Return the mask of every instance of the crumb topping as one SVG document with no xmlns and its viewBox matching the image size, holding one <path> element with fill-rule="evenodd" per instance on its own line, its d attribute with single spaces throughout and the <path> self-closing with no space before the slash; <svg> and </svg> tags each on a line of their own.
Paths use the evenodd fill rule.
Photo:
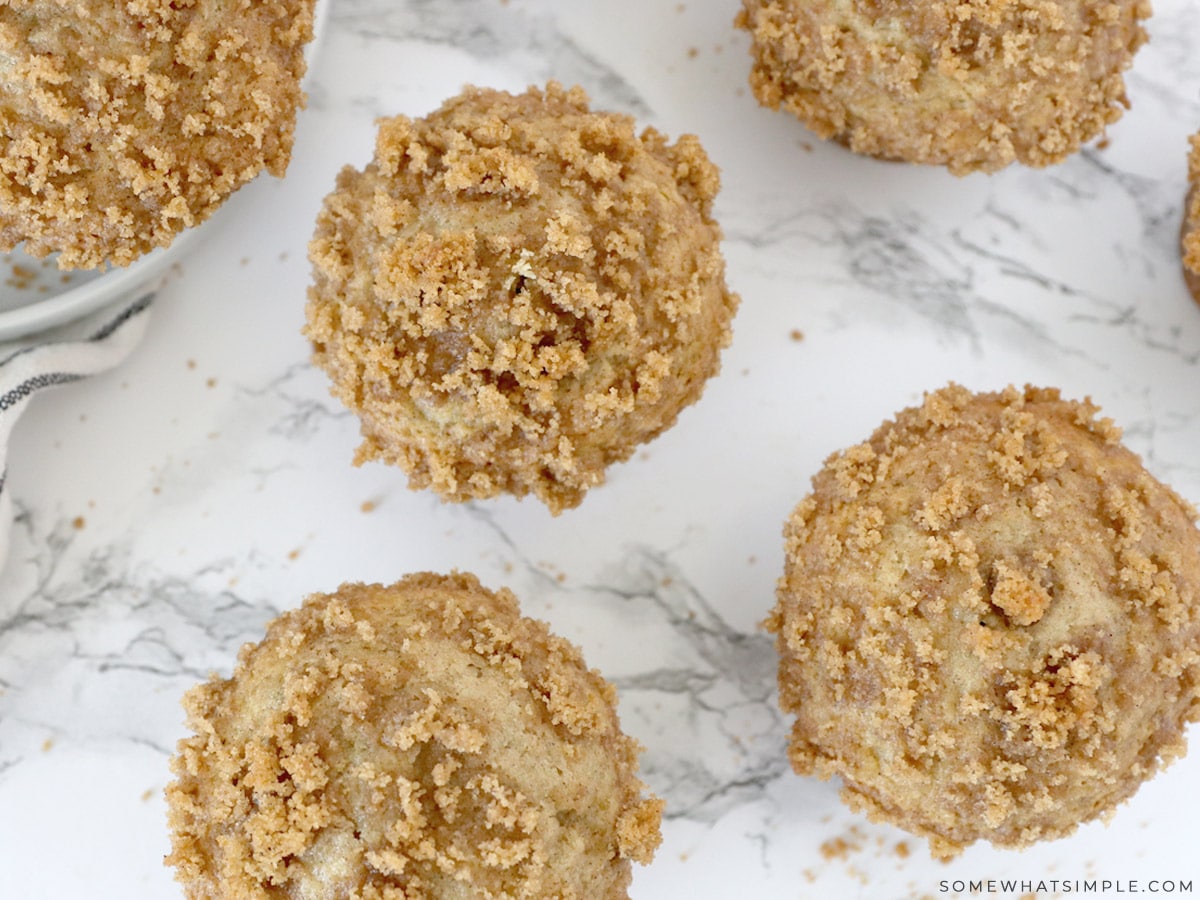
<svg viewBox="0 0 1200 900">
<path fill-rule="evenodd" d="M 13 0 L 0 7 L 0 119 L 6 139 L 0 155 L 0 248 L 9 250 L 23 240 L 26 253 L 39 257 L 58 250 L 61 268 L 91 268 L 127 264 L 153 248 L 168 245 L 177 233 L 206 219 L 228 195 L 263 170 L 281 177 L 289 161 L 296 111 L 304 99 L 298 85 L 304 70 L 303 45 L 311 39 L 314 0 L 231 0 L 180 3 L 173 0 L 127 0 L 117 3 L 84 3 L 73 0 Z"/>
<path fill-rule="evenodd" d="M 786 567 L 767 626 L 777 637 L 781 705 L 795 717 L 789 757 L 798 773 L 842 776 L 849 805 L 926 837 L 935 856 L 950 857 L 978 838 L 1013 847 L 1067 834 L 1083 821 L 1108 813 L 1157 770 L 1184 751 L 1183 725 L 1200 717 L 1200 533 L 1193 508 L 1146 472 L 1139 459 L 1120 444 L 1120 431 L 1089 402 L 1064 401 L 1056 390 L 1029 388 L 977 395 L 952 384 L 882 425 L 867 442 L 831 456 L 785 527 Z"/>
<path fill-rule="evenodd" d="M 522 617 L 512 593 L 486 591 L 473 576 L 420 574 L 390 586 L 347 584 L 333 594 L 318 594 L 271 624 L 262 643 L 243 647 L 232 679 L 215 678 L 187 693 L 184 701 L 193 735 L 180 741 L 172 766 L 176 779 L 167 789 L 173 850 L 168 858 L 189 897 L 230 899 L 270 897 L 439 898 L 626 898 L 631 860 L 648 863 L 658 842 L 662 802 L 645 796 L 636 775 L 638 746 L 619 729 L 613 687 L 585 666 L 576 647 L 549 633 L 542 623 Z"/>
<path fill-rule="evenodd" d="M 323 208 L 310 249 L 314 272 L 305 330 L 337 396 L 362 419 L 363 440 L 355 461 L 380 460 L 404 467 L 413 488 L 432 488 L 449 501 L 533 492 L 555 512 L 579 504 L 586 490 L 602 482 L 605 468 L 670 426 L 717 369 L 719 350 L 728 344 L 737 297 L 726 289 L 719 228 L 711 216 L 719 175 L 694 136 L 684 135 L 673 145 L 652 128 L 637 134 L 628 116 L 590 111 L 583 91 L 553 84 L 518 95 L 471 87 L 422 120 L 398 117 L 381 122 L 373 161 L 362 172 L 346 167 Z"/>
<path fill-rule="evenodd" d="M 794 113 L 820 136 L 840 140 L 858 153 L 913 162 L 946 165 L 952 172 L 995 171 L 1015 161 L 1038 167 L 1059 162 L 1119 118 L 1127 102 L 1122 74 L 1147 36 L 1139 21 L 1151 15 L 1147 0 L 934 0 L 915 4 L 898 0 L 744 0 L 736 23 L 753 35 L 751 85 L 761 104 Z"/>
</svg>

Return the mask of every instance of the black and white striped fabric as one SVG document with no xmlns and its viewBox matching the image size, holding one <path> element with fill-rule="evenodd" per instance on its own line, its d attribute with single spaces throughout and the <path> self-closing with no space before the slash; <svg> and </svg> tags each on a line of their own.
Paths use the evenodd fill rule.
<svg viewBox="0 0 1200 900">
<path fill-rule="evenodd" d="M 128 298 L 79 320 L 16 342 L 0 344 L 0 567 L 7 557 L 9 532 L 12 520 L 12 504 L 7 475 L 7 446 L 14 425 L 34 395 L 44 388 L 73 382 L 112 368 L 125 359 L 137 344 L 144 333 L 153 299 L 152 292 L 133 299 Z"/>
</svg>

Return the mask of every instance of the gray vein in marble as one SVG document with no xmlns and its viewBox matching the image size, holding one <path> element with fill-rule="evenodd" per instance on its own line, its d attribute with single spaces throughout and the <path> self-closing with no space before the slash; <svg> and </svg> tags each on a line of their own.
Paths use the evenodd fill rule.
<svg viewBox="0 0 1200 900">
<path fill-rule="evenodd" d="M 1192 0 L 1182 0 L 1172 3 L 1167 0 L 1156 0 L 1152 17 L 1147 21 L 1147 29 L 1150 35 L 1149 47 L 1140 51 L 1126 79 L 1131 86 L 1130 95 L 1134 103 L 1138 103 L 1138 90 L 1143 84 L 1146 66 L 1144 59 L 1150 57 L 1160 61 L 1159 66 L 1167 79 L 1161 89 L 1166 99 L 1188 104 L 1193 111 L 1200 111 L 1200 105 L 1180 94 L 1180 84 L 1194 84 L 1200 77 L 1200 55 L 1196 54 L 1195 37 L 1200 31 L 1200 10 Z M 1200 116 L 1196 116 L 1196 125 L 1200 128 Z"/>
<path fill-rule="evenodd" d="M 1147 250 L 1147 255 L 1160 261 L 1167 260 L 1177 265 L 1179 260 L 1179 227 L 1185 187 L 1182 182 L 1175 183 L 1166 178 L 1155 179 L 1121 170 L 1104 159 L 1101 151 L 1088 147 L 1081 150 L 1077 157 L 1103 179 L 1111 183 L 1133 203 L 1139 214 L 1142 227 L 1143 249 Z M 1179 150 L 1182 174 L 1187 147 L 1182 144 Z M 1155 270 L 1148 260 L 1146 274 L 1151 275 Z M 1083 167 L 1076 166 L 1066 171 L 1079 172 Z"/>
<path fill-rule="evenodd" d="M 667 799 L 667 816 L 713 823 L 734 806 L 762 799 L 768 785 L 789 771 L 786 755 L 786 729 L 774 698 L 777 658 L 770 638 L 764 634 L 740 632 L 729 625 L 710 602 L 697 591 L 663 553 L 647 547 L 630 548 L 620 563 L 605 570 L 603 580 L 586 588 L 589 595 L 614 598 L 622 604 L 637 603 L 653 607 L 694 662 L 687 669 L 669 668 L 652 669 L 613 679 L 622 698 L 622 708 L 648 721 L 655 721 L 657 704 L 664 696 L 682 701 L 687 713 L 669 730 L 660 727 L 656 739 L 648 742 L 643 762 L 648 782 Z M 713 730 L 723 738 L 715 741 Z"/>
<path fill-rule="evenodd" d="M 354 414 L 334 399 L 329 392 L 329 383 L 325 375 L 306 361 L 292 364 L 282 373 L 261 386 L 238 386 L 237 390 L 240 395 L 256 402 L 267 402 L 271 405 L 268 433 L 291 440 L 305 440 L 315 435 L 325 421 L 350 419 Z"/>
<path fill-rule="evenodd" d="M 204 679 L 213 668 L 228 666 L 243 642 L 260 637 L 265 623 L 277 613 L 267 603 L 238 596 L 229 586 L 206 590 L 205 583 L 228 580 L 238 567 L 231 561 L 210 563 L 185 574 L 166 573 L 151 564 L 135 561 L 129 546 L 120 542 L 92 549 L 68 521 L 57 521 L 46 527 L 26 510 L 18 518 L 14 553 L 40 548 L 31 562 L 5 574 L 8 580 L 18 577 L 17 587 L 8 589 L 0 619 L 0 734 L 28 742 L 34 730 L 74 739 L 96 738 L 141 744 L 163 754 L 170 752 L 162 736 L 174 734 L 182 717 L 177 701 L 185 689 Z M 42 700 L 47 690 L 58 693 L 67 682 L 86 686 L 47 706 Z M 128 703 L 131 692 L 143 699 L 138 705 Z M 23 584 L 18 576 L 32 576 Z"/>
<path fill-rule="evenodd" d="M 555 79 L 567 84 L 581 84 L 597 106 L 646 118 L 652 113 L 641 93 L 617 71 L 580 45 L 572 36 L 559 29 L 551 12 L 531 13 L 518 7 L 477 0 L 414 0 L 400 5 L 391 0 L 342 0 L 333 16 L 342 27 L 365 38 L 416 41 L 447 46 L 483 59 L 502 58 L 541 80 Z"/>
<path fill-rule="evenodd" d="M 890 218 L 867 214 L 845 200 L 830 201 L 749 228 L 727 228 L 727 241 L 743 242 L 760 251 L 782 244 L 805 244 L 822 251 L 818 259 L 834 251 L 840 256 L 839 277 L 914 313 L 944 339 L 967 342 L 977 353 L 980 348 L 980 334 L 970 315 L 969 305 L 974 281 L 970 268 L 955 258 L 916 213 L 903 213 Z"/>
<path fill-rule="evenodd" d="M 979 351 L 979 334 L 969 315 L 965 298 L 971 293 L 973 273 L 947 253 L 945 248 L 932 239 L 928 229 L 918 216 L 910 214 L 894 220 L 862 215 L 847 208 L 839 211 L 840 235 L 849 274 L 860 285 L 896 300 L 927 321 L 945 335 L 966 339 L 974 350 Z"/>
<path fill-rule="evenodd" d="M 621 674 L 605 673 L 618 689 L 622 722 L 646 745 L 641 761 L 644 779 L 667 803 L 666 817 L 713 823 L 734 807 L 763 800 L 769 785 L 790 771 L 786 755 L 787 729 L 775 698 L 776 652 L 766 633 L 740 631 L 727 623 L 711 600 L 703 596 L 671 560 L 669 551 L 638 545 L 626 547 L 618 559 L 601 564 L 597 577 L 582 585 L 560 581 L 535 562 L 483 504 L 467 504 L 473 518 L 493 532 L 512 557 L 516 570 L 528 583 L 516 591 L 524 599 L 545 592 L 563 601 L 554 603 L 557 614 L 569 619 L 574 608 L 604 611 L 618 633 L 635 620 L 662 641 L 651 657 L 623 658 Z"/>
<path fill-rule="evenodd" d="M 538 585 L 556 591 L 563 591 L 563 587 L 550 572 L 533 560 L 518 544 L 500 524 L 493 512 L 482 503 L 472 501 L 463 504 L 463 507 L 472 518 L 492 534 L 509 553 L 529 577 L 533 578 Z"/>
</svg>

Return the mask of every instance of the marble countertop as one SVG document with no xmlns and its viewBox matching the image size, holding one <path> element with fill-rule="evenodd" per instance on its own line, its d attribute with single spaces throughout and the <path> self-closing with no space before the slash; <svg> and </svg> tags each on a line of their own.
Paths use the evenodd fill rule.
<svg viewBox="0 0 1200 900">
<path fill-rule="evenodd" d="M 174 742 L 183 734 L 180 694 L 212 671 L 228 673 L 241 643 L 258 639 L 268 618 L 346 580 L 391 581 L 413 570 L 472 570 L 490 587 L 507 586 L 618 686 L 624 727 L 644 744 L 643 777 L 668 804 L 663 843 L 653 864 L 635 871 L 633 898 L 950 897 L 957 881 L 996 879 L 981 896 L 1076 895 L 1087 878 L 1145 891 L 1152 880 L 1200 881 L 1189 799 L 1200 794 L 1200 751 L 1145 785 L 1110 821 L 1017 854 L 977 846 L 949 865 L 930 862 L 925 843 L 852 814 L 838 802 L 837 785 L 793 775 L 784 754 L 788 724 L 775 705 L 775 650 L 759 626 L 782 566 L 781 525 L 827 454 L 865 438 L 880 421 L 952 379 L 981 390 L 1030 381 L 1096 400 L 1159 477 L 1200 503 L 1200 310 L 1182 284 L 1177 244 L 1188 134 L 1200 127 L 1200 7 L 1189 0 L 1157 0 L 1150 40 L 1127 77 L 1132 108 L 1097 145 L 1054 168 L 955 178 L 942 171 L 872 161 L 819 141 L 789 116 L 758 108 L 747 85 L 748 37 L 731 26 L 737 3 L 539 0 L 334 0 L 286 180 L 260 179 L 231 200 L 157 296 L 145 339 L 119 370 L 39 395 L 13 434 L 8 479 L 17 516 L 0 582 L 0 899 L 158 900 L 181 895 L 161 861 L 168 848 L 162 795 Z M 551 78 L 585 86 L 597 108 L 627 112 L 669 134 L 696 133 L 723 173 L 717 206 L 731 286 L 744 298 L 720 375 L 675 427 L 620 467 L 577 509 L 554 519 L 538 503 L 507 500 L 452 506 L 408 489 L 399 470 L 351 464 L 358 422 L 331 398 L 300 334 L 309 271 L 305 249 L 317 209 L 341 165 L 369 160 L 377 116 L 426 113 L 468 82 L 516 91 Z"/>
</svg>

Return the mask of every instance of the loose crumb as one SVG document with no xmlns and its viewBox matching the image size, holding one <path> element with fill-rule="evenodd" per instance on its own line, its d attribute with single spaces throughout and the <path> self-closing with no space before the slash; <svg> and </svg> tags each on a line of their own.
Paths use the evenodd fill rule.
<svg viewBox="0 0 1200 900">
<path fill-rule="evenodd" d="M 1182 242 L 1183 264 L 1185 279 L 1192 296 L 1200 303 L 1200 186 L 1200 132 L 1190 138 L 1190 152 L 1188 162 L 1189 189 L 1185 201 L 1185 210 L 1182 229 Z"/>
</svg>

